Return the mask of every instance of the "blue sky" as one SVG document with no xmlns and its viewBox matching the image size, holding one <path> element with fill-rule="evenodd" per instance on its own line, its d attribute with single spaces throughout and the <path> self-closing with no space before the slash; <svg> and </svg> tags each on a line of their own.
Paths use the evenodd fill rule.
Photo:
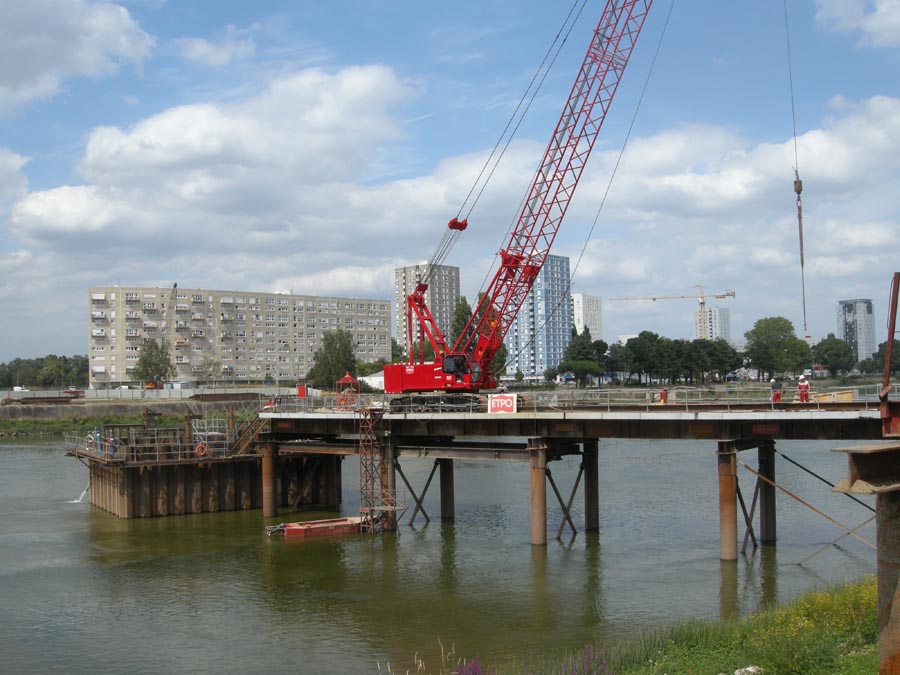
<svg viewBox="0 0 900 675">
<path fill-rule="evenodd" d="M 324 2 L 0 0 L 0 310 L 5 318 L 0 359 L 86 352 L 87 287 L 107 284 L 196 287 L 393 298 L 393 268 L 427 259 L 458 209 L 569 8 L 569 4 L 520 0 L 426 3 L 403 0 Z M 677 0 L 664 33 L 671 2 L 657 0 L 552 252 L 580 260 L 572 290 L 609 298 L 734 290 L 737 298 L 718 302 L 730 308 L 735 338 L 761 317 L 786 316 L 803 332 L 796 212 L 792 187 L 794 158 L 783 0 L 728 2 Z M 870 297 L 875 303 L 877 340 L 884 339 L 888 283 L 900 250 L 900 3 L 895 0 L 788 0 L 800 173 L 803 178 L 808 332 L 816 339 L 834 331 L 837 300 Z M 460 267 L 464 294 L 475 298 L 556 121 L 602 5 L 592 0 L 447 263 Z M 692 337 L 692 299 L 655 302 L 604 302 L 604 339 L 648 329 L 671 338 Z M 587 239 L 648 75 L 647 93 L 597 225 Z M 658 46 L 660 58 L 651 76 L 648 68 Z"/>
</svg>

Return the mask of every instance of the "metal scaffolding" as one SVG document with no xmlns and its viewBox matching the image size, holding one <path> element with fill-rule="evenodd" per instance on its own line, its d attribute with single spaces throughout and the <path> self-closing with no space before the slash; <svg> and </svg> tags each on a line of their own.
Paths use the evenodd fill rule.
<svg viewBox="0 0 900 675">
<path fill-rule="evenodd" d="M 361 528 L 363 532 L 379 532 L 390 526 L 388 521 L 393 522 L 397 508 L 396 491 L 389 488 L 388 473 L 389 466 L 384 462 L 383 445 L 383 422 L 384 408 L 357 408 L 359 419 L 360 492 L 360 513 L 362 517 Z"/>
</svg>

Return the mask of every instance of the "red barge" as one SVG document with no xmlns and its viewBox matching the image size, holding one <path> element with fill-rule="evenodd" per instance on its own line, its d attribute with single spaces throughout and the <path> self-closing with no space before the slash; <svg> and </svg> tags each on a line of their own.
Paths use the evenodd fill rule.
<svg viewBox="0 0 900 675">
<path fill-rule="evenodd" d="M 273 526 L 267 526 L 266 530 L 269 535 L 276 534 L 281 534 L 286 537 L 300 537 L 338 535 L 357 533 L 361 531 L 362 517 L 344 517 L 342 518 L 317 520 L 286 523 Z"/>
</svg>

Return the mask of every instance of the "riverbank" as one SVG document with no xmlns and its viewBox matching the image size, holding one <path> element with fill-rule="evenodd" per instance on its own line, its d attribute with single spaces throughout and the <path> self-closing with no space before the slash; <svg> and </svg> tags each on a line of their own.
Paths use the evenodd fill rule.
<svg viewBox="0 0 900 675">
<path fill-rule="evenodd" d="M 653 675 L 707 674 L 712 675 L 820 675 L 824 673 L 840 673 L 844 675 L 870 675 L 878 671 L 877 588 L 875 576 L 867 576 L 862 580 L 807 594 L 782 607 L 734 622 L 690 622 L 647 634 L 637 639 L 588 645 L 582 650 L 559 659 L 531 659 L 495 670 L 483 665 L 478 658 L 463 661 L 450 651 L 438 672 L 442 675 Z M 419 672 L 432 672 L 423 664 Z"/>
</svg>

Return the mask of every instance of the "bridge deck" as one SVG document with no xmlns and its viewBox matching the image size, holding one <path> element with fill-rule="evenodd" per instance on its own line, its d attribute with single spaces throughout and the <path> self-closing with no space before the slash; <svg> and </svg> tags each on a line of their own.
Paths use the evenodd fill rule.
<svg viewBox="0 0 900 675">
<path fill-rule="evenodd" d="M 546 410 L 511 413 L 460 412 L 384 414 L 383 427 L 401 454 L 426 454 L 437 457 L 474 457 L 520 459 L 527 455 L 523 439 L 533 437 L 550 438 L 563 454 L 568 446 L 586 439 L 623 438 L 646 439 L 697 439 L 712 440 L 735 439 L 799 439 L 870 440 L 881 439 L 881 419 L 877 406 L 867 403 L 836 403 L 811 406 L 784 404 L 776 408 L 761 406 L 707 405 L 685 408 L 678 406 L 657 406 L 592 409 Z M 282 452 L 337 452 L 341 454 L 355 454 L 353 440 L 358 431 L 358 417 L 354 411 L 296 410 L 277 408 L 260 414 L 271 421 L 271 435 Z"/>
</svg>

